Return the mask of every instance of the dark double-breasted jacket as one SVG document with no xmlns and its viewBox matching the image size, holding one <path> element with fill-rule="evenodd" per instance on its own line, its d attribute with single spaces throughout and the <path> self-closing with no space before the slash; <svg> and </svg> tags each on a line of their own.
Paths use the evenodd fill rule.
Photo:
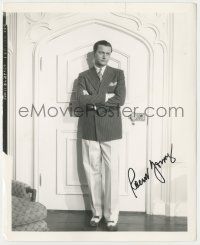
<svg viewBox="0 0 200 245">
<path fill-rule="evenodd" d="M 79 123 L 81 131 L 81 138 L 84 139 L 98 141 L 109 141 L 122 138 L 122 120 L 121 115 L 120 108 L 125 102 L 126 91 L 124 74 L 123 70 L 111 67 L 107 65 L 103 74 L 102 80 L 100 82 L 98 75 L 94 66 L 86 71 L 80 73 L 78 77 L 77 90 L 77 99 L 79 103 L 79 106 L 83 109 L 83 113 L 79 117 Z M 112 92 L 114 96 L 106 101 L 106 94 L 108 94 Z"/>
</svg>

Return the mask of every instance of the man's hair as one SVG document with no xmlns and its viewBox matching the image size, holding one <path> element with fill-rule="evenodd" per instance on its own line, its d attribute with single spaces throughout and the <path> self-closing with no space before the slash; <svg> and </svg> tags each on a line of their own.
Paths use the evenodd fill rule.
<svg viewBox="0 0 200 245">
<path fill-rule="evenodd" d="M 97 42 L 96 42 L 93 47 L 93 52 L 95 53 L 97 51 L 98 45 L 102 45 L 111 47 L 111 53 L 112 51 L 112 47 L 110 43 L 105 40 L 101 40 Z"/>
</svg>

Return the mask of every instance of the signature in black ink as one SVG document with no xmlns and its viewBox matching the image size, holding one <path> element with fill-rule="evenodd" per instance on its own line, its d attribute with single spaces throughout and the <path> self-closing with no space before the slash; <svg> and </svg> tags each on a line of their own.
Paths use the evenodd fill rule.
<svg viewBox="0 0 200 245">
<path fill-rule="evenodd" d="M 169 158 L 171 163 L 175 163 L 176 159 L 176 158 L 172 156 L 173 143 L 172 145 L 171 143 L 171 149 L 170 153 L 167 153 L 164 157 L 163 159 L 158 162 L 154 162 L 150 160 L 149 161 L 151 169 L 151 170 L 153 169 L 154 170 L 154 174 L 157 179 L 162 183 L 165 183 L 165 179 L 159 169 L 159 168 L 161 169 L 163 163 L 165 163 L 168 159 Z M 150 169 L 146 168 L 146 172 L 143 178 L 139 180 L 136 181 L 135 178 L 135 172 L 133 168 L 129 168 L 128 171 L 128 179 L 134 195 L 135 195 L 136 199 L 137 197 L 135 193 L 135 189 L 136 190 L 142 185 L 149 179 L 149 170 Z"/>
<path fill-rule="evenodd" d="M 135 172 L 133 168 L 129 168 L 128 171 L 128 176 L 129 182 L 131 186 L 133 193 L 137 199 L 136 193 L 135 195 L 135 190 L 136 190 L 148 180 L 149 178 L 148 167 L 146 170 L 145 176 L 141 179 L 137 181 L 134 181 L 135 179 Z M 134 182 L 135 187 L 133 187 L 133 180 Z M 132 179 L 131 177 L 130 174 L 131 176 L 131 172 L 133 176 L 132 175 Z"/>
<path fill-rule="evenodd" d="M 153 167 L 154 173 L 156 177 L 161 183 L 165 183 L 165 180 L 159 169 L 160 167 L 161 169 L 161 165 L 166 162 L 169 157 L 171 163 L 174 163 L 176 160 L 176 158 L 172 156 L 172 150 L 173 146 L 171 143 L 171 149 L 170 154 L 168 153 L 165 155 L 163 159 L 158 162 L 154 162 L 150 160 L 149 160 L 151 168 L 152 169 Z"/>
</svg>

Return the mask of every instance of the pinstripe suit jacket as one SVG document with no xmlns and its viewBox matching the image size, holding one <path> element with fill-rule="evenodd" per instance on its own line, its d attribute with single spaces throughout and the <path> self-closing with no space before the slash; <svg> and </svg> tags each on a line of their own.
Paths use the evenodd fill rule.
<svg viewBox="0 0 200 245">
<path fill-rule="evenodd" d="M 102 81 L 100 81 L 97 73 L 95 67 L 93 67 L 79 74 L 78 78 L 77 91 L 77 99 L 81 108 L 84 112 L 79 118 L 79 123 L 81 131 L 81 137 L 84 139 L 98 141 L 109 141 L 122 138 L 122 122 L 121 117 L 120 106 L 124 105 L 126 92 L 124 73 L 123 70 L 114 68 L 107 65 L 103 75 Z M 114 93 L 114 96 L 105 102 L 106 93 Z M 84 95 L 84 90 L 86 90 L 89 95 Z M 97 109 L 93 110 L 95 104 Z"/>
</svg>

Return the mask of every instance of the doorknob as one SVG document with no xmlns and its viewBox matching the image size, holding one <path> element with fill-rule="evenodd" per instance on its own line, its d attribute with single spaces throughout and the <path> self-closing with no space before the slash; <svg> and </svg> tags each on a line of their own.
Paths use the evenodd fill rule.
<svg viewBox="0 0 200 245">
<path fill-rule="evenodd" d="M 146 117 L 145 113 L 136 113 L 134 112 L 130 114 L 129 117 L 133 125 L 135 125 L 135 122 L 138 121 L 145 121 Z"/>
</svg>

